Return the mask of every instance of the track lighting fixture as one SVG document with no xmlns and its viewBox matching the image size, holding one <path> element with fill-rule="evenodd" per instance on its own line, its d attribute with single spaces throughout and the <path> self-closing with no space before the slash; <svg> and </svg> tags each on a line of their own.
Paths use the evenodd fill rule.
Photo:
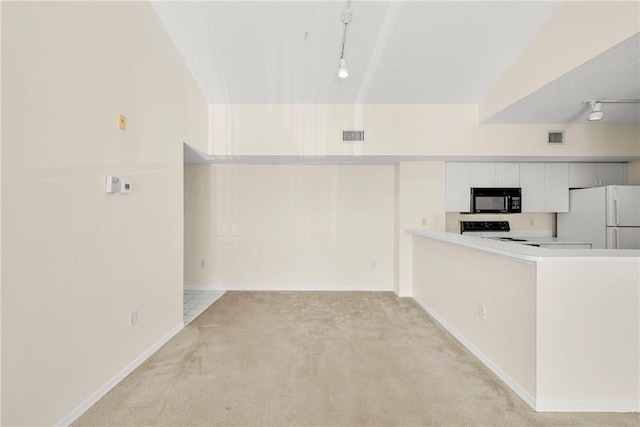
<svg viewBox="0 0 640 427">
<path fill-rule="evenodd" d="M 343 32 L 342 47 L 341 51 L 339 67 L 338 72 L 338 77 L 343 79 L 348 77 L 349 73 L 344 56 L 347 28 L 352 19 L 352 11 L 350 8 L 350 0 L 348 0 L 346 7 L 342 12 L 341 20 L 343 23 Z"/>
<path fill-rule="evenodd" d="M 349 74 L 348 69 L 346 65 L 346 61 L 342 58 L 340 61 L 340 66 L 338 70 L 338 76 L 343 79 L 348 77 Z"/>
<path fill-rule="evenodd" d="M 599 102 L 592 101 L 591 104 L 591 111 L 589 115 L 588 116 L 588 121 L 597 121 L 602 120 L 603 116 L 603 112 L 601 110 L 601 103 Z"/>
<path fill-rule="evenodd" d="M 640 100 L 590 100 L 585 102 L 591 105 L 591 110 L 587 118 L 588 121 L 599 121 L 604 118 L 604 114 L 602 110 L 602 103 L 631 103 L 640 104 Z"/>
</svg>

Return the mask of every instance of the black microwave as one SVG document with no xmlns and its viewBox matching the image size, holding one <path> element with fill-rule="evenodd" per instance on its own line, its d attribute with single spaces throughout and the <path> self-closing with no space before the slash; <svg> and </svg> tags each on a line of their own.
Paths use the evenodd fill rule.
<svg viewBox="0 0 640 427">
<path fill-rule="evenodd" d="M 471 188 L 471 213 L 521 213 L 521 188 Z"/>
</svg>

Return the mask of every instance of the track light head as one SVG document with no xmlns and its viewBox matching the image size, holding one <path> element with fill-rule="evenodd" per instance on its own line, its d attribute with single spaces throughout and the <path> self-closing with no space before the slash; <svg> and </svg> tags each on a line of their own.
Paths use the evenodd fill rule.
<svg viewBox="0 0 640 427">
<path fill-rule="evenodd" d="M 603 113 L 601 109 L 601 103 L 599 102 L 593 101 L 592 100 L 591 105 L 592 110 L 588 116 L 588 121 L 599 121 L 603 119 Z"/>
<path fill-rule="evenodd" d="M 340 64 L 338 72 L 338 77 L 342 78 L 343 79 L 348 77 L 349 73 L 348 69 L 346 65 L 346 62 L 344 58 L 343 57 L 340 61 Z"/>
</svg>

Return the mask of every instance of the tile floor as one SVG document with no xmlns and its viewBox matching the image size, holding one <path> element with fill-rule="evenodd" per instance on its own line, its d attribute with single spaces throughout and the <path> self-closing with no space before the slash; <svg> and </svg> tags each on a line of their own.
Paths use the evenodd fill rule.
<svg viewBox="0 0 640 427">
<path fill-rule="evenodd" d="M 185 289 L 183 293 L 183 315 L 184 325 L 188 324 L 208 308 L 226 292 L 224 291 L 202 290 L 189 290 Z"/>
</svg>

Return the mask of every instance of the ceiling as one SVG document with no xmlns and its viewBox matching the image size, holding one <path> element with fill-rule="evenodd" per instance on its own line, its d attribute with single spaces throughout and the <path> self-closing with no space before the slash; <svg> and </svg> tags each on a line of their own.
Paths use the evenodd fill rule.
<svg viewBox="0 0 640 427">
<path fill-rule="evenodd" d="M 556 10 L 561 1 L 352 1 L 353 21 L 348 25 L 345 56 L 351 75 L 346 79 L 337 78 L 343 27 L 340 17 L 347 1 L 156 1 L 152 4 L 209 102 L 215 104 L 305 103 L 332 104 L 377 103 L 478 104 Z M 583 101 L 595 98 L 640 98 L 639 35 L 611 49 L 489 118 L 488 123 L 584 123 L 589 108 Z M 628 105 L 604 105 L 605 123 L 640 123 L 640 106 Z"/>
<path fill-rule="evenodd" d="M 345 57 L 351 76 L 345 80 L 337 78 L 343 30 L 341 15 L 347 1 L 213 1 L 165 2 L 155 1 L 154 7 L 210 103 L 416 103 L 477 104 L 554 12 L 560 2 L 478 1 L 352 1 L 353 21 L 348 25 L 345 49 Z"/>
<path fill-rule="evenodd" d="M 534 92 L 489 118 L 485 123 L 587 123 L 587 117 L 591 109 L 588 100 L 619 100 L 640 99 L 640 34 L 636 34 Z M 599 123 L 612 124 L 632 123 L 640 124 L 640 104 L 602 104 L 604 119 Z"/>
</svg>

